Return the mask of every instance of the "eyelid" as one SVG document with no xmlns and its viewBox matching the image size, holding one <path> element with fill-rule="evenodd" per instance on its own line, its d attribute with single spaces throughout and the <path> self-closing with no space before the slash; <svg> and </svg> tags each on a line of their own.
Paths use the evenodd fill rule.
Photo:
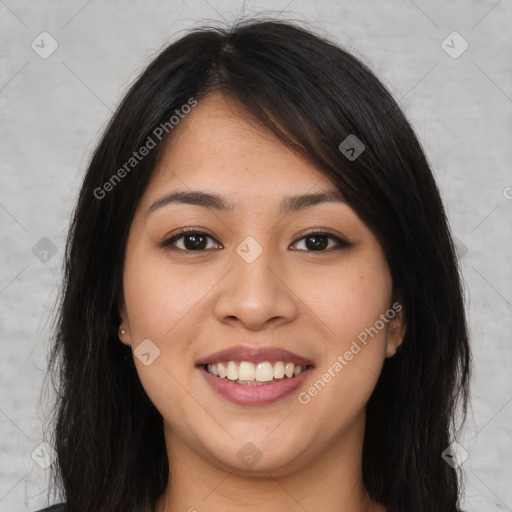
<svg viewBox="0 0 512 512">
<path fill-rule="evenodd" d="M 173 246 L 173 242 L 179 239 L 188 234 L 197 234 L 204 235 L 214 240 L 216 244 L 222 246 L 222 244 L 212 235 L 207 231 L 202 228 L 195 228 L 181 228 L 170 237 L 165 239 L 160 245 L 164 248 L 185 252 L 198 252 L 196 253 L 206 252 L 205 250 L 199 251 L 187 251 Z"/>
<path fill-rule="evenodd" d="M 338 247 L 350 247 L 354 245 L 346 240 L 343 236 L 335 234 L 329 230 L 324 229 L 320 228 L 312 228 L 307 230 L 300 232 L 295 240 L 291 245 L 295 245 L 296 243 L 309 236 L 314 236 L 312 235 L 320 236 L 324 236 L 330 238 L 334 240 L 338 243 Z M 305 251 L 308 252 L 330 252 L 328 251 Z"/>
<path fill-rule="evenodd" d="M 295 245 L 303 239 L 313 235 L 320 236 L 324 236 L 333 240 L 337 243 L 337 247 L 322 251 L 301 251 L 303 252 L 322 253 L 329 252 L 333 249 L 340 248 L 346 248 L 351 247 L 355 244 L 347 241 L 344 237 L 335 234 L 331 231 L 319 228 L 311 228 L 311 229 L 300 232 L 294 241 L 291 245 Z M 191 253 L 203 253 L 212 249 L 207 249 L 195 251 L 181 249 L 173 246 L 173 242 L 188 234 L 197 234 L 204 235 L 210 238 L 223 248 L 222 244 L 212 235 L 207 231 L 202 228 L 195 228 L 181 228 L 169 238 L 165 239 L 160 245 L 164 248 Z"/>
</svg>

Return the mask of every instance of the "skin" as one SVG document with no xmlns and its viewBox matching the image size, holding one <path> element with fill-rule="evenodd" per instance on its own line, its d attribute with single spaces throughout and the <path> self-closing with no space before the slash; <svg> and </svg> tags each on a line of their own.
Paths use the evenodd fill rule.
<svg viewBox="0 0 512 512">
<path fill-rule="evenodd" d="M 277 206 L 284 196 L 336 189 L 329 179 L 248 117 L 239 104 L 213 93 L 203 100 L 175 127 L 139 205 L 130 228 L 124 266 L 124 301 L 120 339 L 134 351 L 143 340 L 149 339 L 161 352 L 147 367 L 134 353 L 134 361 L 144 389 L 163 417 L 170 477 L 166 490 L 155 503 L 155 512 L 198 510 L 211 512 L 254 511 L 264 508 L 270 512 L 295 511 L 383 511 L 387 510 L 370 499 L 362 481 L 361 464 L 366 404 L 374 388 L 386 357 L 392 357 L 406 332 L 403 310 L 384 326 L 322 390 L 305 405 L 298 401 L 298 393 L 308 390 L 366 328 L 372 326 L 393 304 L 391 277 L 386 259 L 375 236 L 347 204 L 330 202 L 280 216 Z M 239 344 L 250 346 L 278 346 L 311 359 L 316 368 L 299 389 L 275 403 L 261 406 L 236 406 L 212 390 L 195 366 L 196 361 L 214 352 Z M 232 213 L 190 204 L 169 204 L 145 214 L 154 202 L 174 190 L 200 190 L 223 195 L 235 205 Z M 159 245 L 185 226 L 208 232 L 206 251 L 192 251 L 190 237 L 177 239 L 174 251 Z M 310 229 L 329 231 L 353 244 L 348 248 L 331 239 L 327 248 L 318 251 L 299 234 Z M 235 250 L 247 236 L 253 237 L 264 250 L 254 262 L 248 264 Z M 249 469 L 236 455 L 250 441 L 262 457 Z"/>
</svg>

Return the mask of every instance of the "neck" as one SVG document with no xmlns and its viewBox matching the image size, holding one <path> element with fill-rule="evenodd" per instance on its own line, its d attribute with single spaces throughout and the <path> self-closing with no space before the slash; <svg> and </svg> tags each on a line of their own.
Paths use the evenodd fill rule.
<svg viewBox="0 0 512 512">
<path fill-rule="evenodd" d="M 238 512 L 243 505 L 244 512 L 257 512 L 263 507 L 269 512 L 299 511 L 318 512 L 328 510 L 340 512 L 386 512 L 385 508 L 370 498 L 362 480 L 362 451 L 365 416 L 364 413 L 334 441 L 321 446 L 322 440 L 318 440 L 314 458 L 307 460 L 307 456 L 299 454 L 296 460 L 284 467 L 264 469 L 250 473 L 227 467 L 220 467 L 219 463 L 181 442 L 169 428 L 165 426 L 165 436 L 169 462 L 169 480 L 165 491 L 155 502 L 155 512 L 176 512 L 181 511 L 198 512 L 204 510 L 211 512 Z"/>
</svg>

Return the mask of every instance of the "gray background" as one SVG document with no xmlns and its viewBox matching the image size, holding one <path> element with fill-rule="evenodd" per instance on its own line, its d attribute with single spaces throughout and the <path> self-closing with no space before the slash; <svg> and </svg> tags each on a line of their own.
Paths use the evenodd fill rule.
<svg viewBox="0 0 512 512">
<path fill-rule="evenodd" d="M 457 440 L 469 454 L 462 466 L 467 478 L 465 508 L 469 511 L 512 510 L 512 353 L 510 337 L 512 326 L 511 222 L 512 218 L 511 125 L 512 101 L 512 4 L 510 0 L 458 1 L 395 0 L 383 2 L 357 1 L 246 1 L 99 1 L 37 2 L 0 0 L 0 144 L 0 217 L 1 241 L 0 264 L 0 511 L 34 510 L 43 505 L 49 472 L 35 461 L 50 461 L 51 452 L 42 447 L 42 419 L 48 411 L 48 396 L 42 392 L 51 315 L 59 285 L 66 230 L 81 178 L 99 134 L 128 86 L 160 48 L 186 30 L 204 20 L 232 20 L 242 14 L 266 13 L 310 23 L 321 33 L 340 43 L 370 65 L 397 98 L 416 129 L 434 169 L 460 249 L 475 365 L 471 408 L 463 436 Z M 470 44 L 467 50 L 455 59 L 448 55 L 440 44 L 455 30 Z M 58 50 L 45 60 L 30 47 L 33 40 L 40 43 L 42 31 L 48 31 L 58 43 Z M 48 241 L 39 242 L 44 236 L 51 240 L 57 252 L 42 253 Z M 448 40 L 452 53 L 463 48 L 461 39 Z"/>
</svg>

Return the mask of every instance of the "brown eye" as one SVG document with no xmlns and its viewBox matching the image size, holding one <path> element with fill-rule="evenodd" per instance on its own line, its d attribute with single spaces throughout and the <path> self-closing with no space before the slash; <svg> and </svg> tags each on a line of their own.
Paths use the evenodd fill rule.
<svg viewBox="0 0 512 512">
<path fill-rule="evenodd" d="M 327 232 L 310 232 L 295 242 L 297 244 L 301 242 L 304 244 L 304 248 L 296 250 L 305 250 L 309 252 L 326 252 L 326 249 L 331 249 L 335 247 L 347 247 L 352 245 L 339 237 Z M 331 243 L 329 247 L 329 242 L 334 242 L 334 247 Z"/>
<path fill-rule="evenodd" d="M 202 231 L 185 229 L 181 231 L 176 235 L 164 241 L 161 245 L 164 248 L 189 252 L 202 252 L 210 249 L 219 248 L 224 248 L 213 237 Z M 303 248 L 295 249 L 310 252 L 326 252 L 330 249 L 345 247 L 352 245 L 339 237 L 327 232 L 311 232 L 297 240 L 294 245 L 301 243 L 304 244 Z M 213 244 L 208 245 L 211 240 Z"/>
<path fill-rule="evenodd" d="M 325 236 L 321 236 L 313 235 L 305 238 L 306 242 L 306 246 L 308 249 L 315 250 L 321 250 L 325 249 L 328 245 L 329 241 L 329 238 Z"/>
<path fill-rule="evenodd" d="M 206 233 L 201 231 L 185 230 L 180 232 L 180 234 L 174 236 L 162 243 L 162 247 L 190 252 L 193 251 L 204 251 L 216 247 L 217 243 L 212 247 L 208 247 L 208 240 L 215 240 Z"/>
</svg>

